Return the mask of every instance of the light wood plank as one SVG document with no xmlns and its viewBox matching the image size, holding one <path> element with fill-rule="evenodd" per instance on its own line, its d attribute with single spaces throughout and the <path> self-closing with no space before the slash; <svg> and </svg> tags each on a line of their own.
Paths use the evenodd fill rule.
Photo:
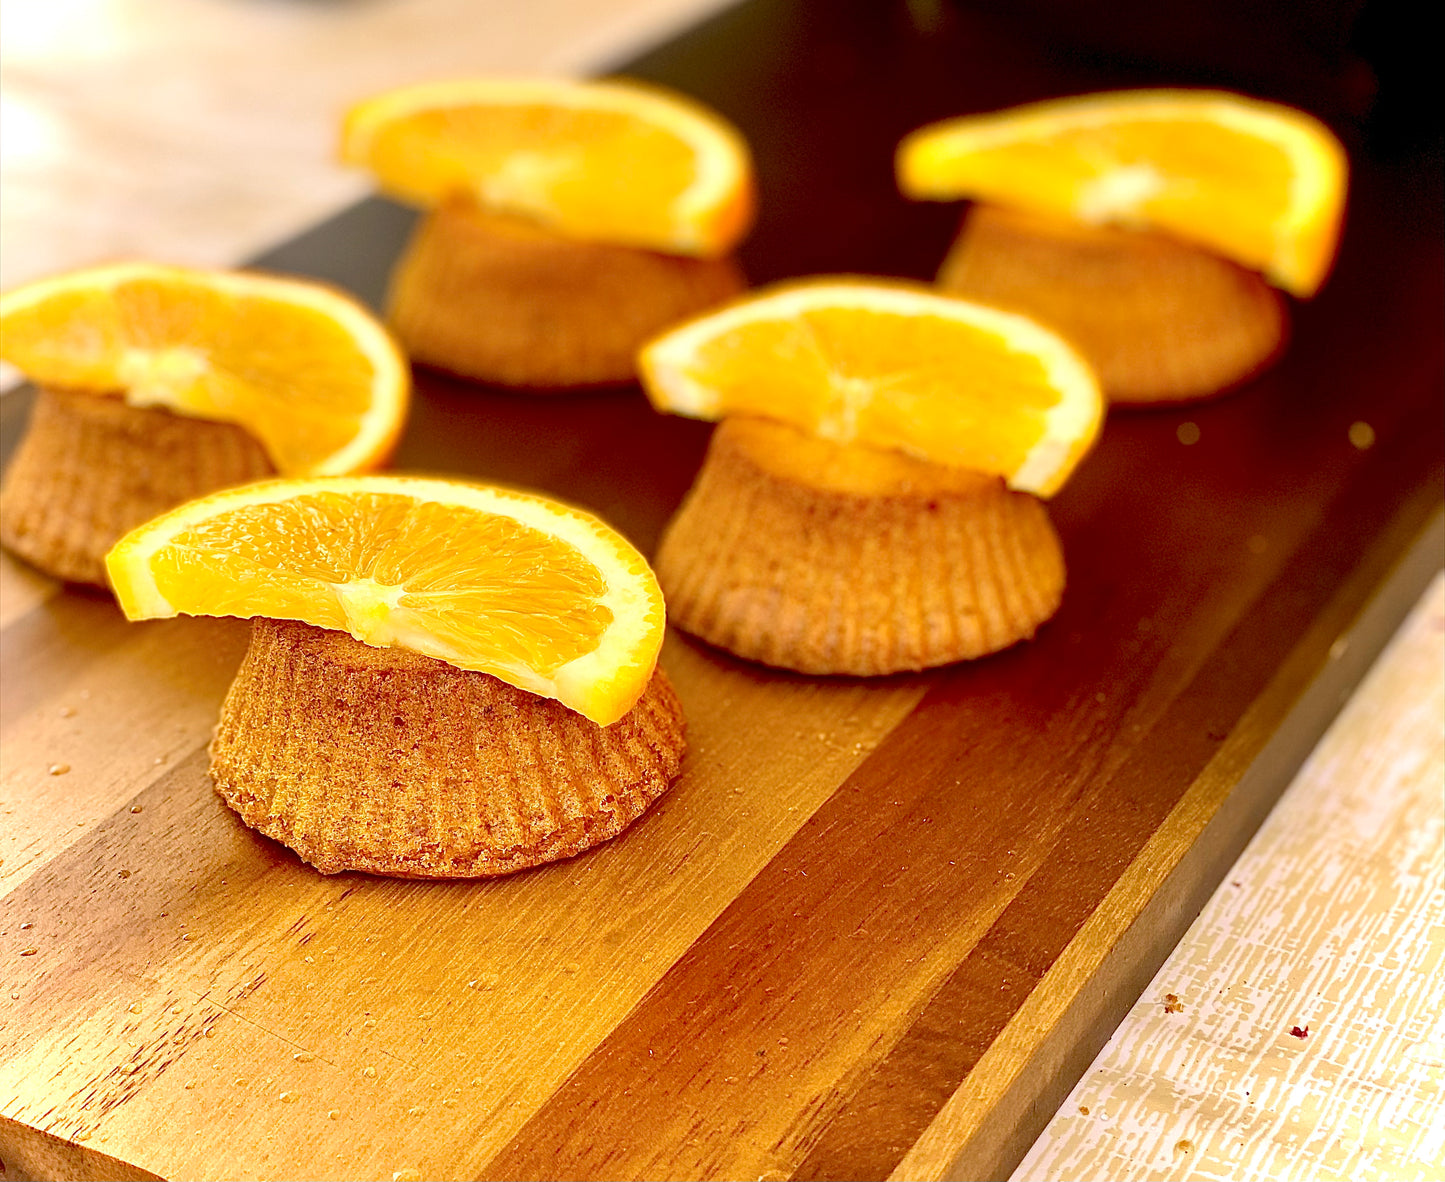
<svg viewBox="0 0 1445 1182">
<path fill-rule="evenodd" d="M 206 743 L 222 697 L 238 665 L 248 625 L 235 620 L 181 620 L 141 625 L 127 625 L 114 605 L 98 596 L 79 599 L 71 595 L 53 611 L 44 605 L 2 634 L 11 652 L 3 694 L 6 708 L 0 720 L 0 805 L 6 822 L 0 829 L 0 890 L 13 891 L 107 816 L 131 802 L 138 792 L 164 772 L 165 766 Z M 75 646 L 75 628 L 89 629 L 93 647 Z M 20 661 L 21 645 L 31 659 Z"/>
<path fill-rule="evenodd" d="M 0 550 L 0 631 L 15 620 L 29 613 L 42 603 L 59 592 L 61 584 L 17 559 L 7 551 Z"/>
<path fill-rule="evenodd" d="M 228 1112 L 251 1128 L 265 1169 L 281 1175 L 367 1176 L 411 1165 L 435 1176 L 477 1170 L 520 1126 L 918 699 L 924 689 L 905 680 L 890 691 L 738 670 L 701 649 L 673 640 L 663 660 L 684 700 L 711 705 L 690 715 L 690 754 L 681 783 L 633 830 L 589 856 L 496 882 L 439 884 L 318 876 L 279 848 L 245 831 L 207 788 L 201 750 L 126 806 L 4 901 L 4 930 L 39 949 L 18 978 L 19 999 L 0 999 L 0 1014 L 46 1011 L 41 1024 L 1 1022 L 0 1113 L 73 1138 L 80 1135 L 156 1174 L 187 1173 L 198 1159 L 223 1160 L 234 1134 Z M 108 851 L 84 915 L 70 912 L 71 876 Z M 183 1142 L 157 1141 L 152 1130 L 170 1121 L 193 1130 Z M 47 1079 L 43 1120 L 26 1081 Z M 210 1104 L 222 1119 L 197 1122 Z M 253 897 L 270 900 L 261 913 L 247 905 Z"/>
</svg>

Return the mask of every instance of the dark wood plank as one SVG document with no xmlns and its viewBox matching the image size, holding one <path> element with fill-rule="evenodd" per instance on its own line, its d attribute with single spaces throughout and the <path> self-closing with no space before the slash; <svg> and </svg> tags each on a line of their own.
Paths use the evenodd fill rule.
<svg viewBox="0 0 1445 1182">
<path fill-rule="evenodd" d="M 1178 618 L 1197 623 L 1199 595 L 1219 609 L 1218 539 L 1191 534 L 1188 555 L 1205 568 L 1196 579 L 1129 583 L 1125 610 L 1146 638 L 1120 647 L 1117 626 L 1087 632 L 1089 599 L 1079 594 L 1032 647 L 942 676 L 919 707 L 812 818 L 648 998 L 535 1117 L 487 1173 L 499 1177 L 733 1176 L 785 1162 L 788 1177 L 885 1177 L 957 1087 L 1209 762 L 1361 557 L 1389 566 L 1403 539 L 1389 536 L 1373 556 L 1369 547 L 1401 509 L 1390 488 L 1395 472 L 1421 474 L 1426 491 L 1404 508 L 1411 540 L 1438 506 L 1439 456 L 1423 415 L 1406 422 L 1319 519 L 1308 495 L 1292 506 L 1311 530 L 1267 582 L 1238 580 L 1227 635 L 1195 633 L 1199 666 L 1180 659 Z M 855 1024 L 877 1028 L 871 1010 L 930 993 L 898 1042 L 872 1064 L 847 1037 Z M 768 1076 L 780 1058 L 797 1074 L 819 1077 L 812 1094 L 793 1095 Z M 644 1128 L 646 1135 L 620 1143 L 607 1129 Z M 698 1158 L 690 1138 L 722 1156 Z M 953 970 L 938 984 L 935 957 Z M 1284 524 L 1275 502 L 1269 517 L 1277 532 Z M 1115 546 L 1114 559 L 1145 559 Z M 656 1097 L 673 1097 L 675 1106 L 658 1111 Z"/>
<path fill-rule="evenodd" d="M 843 787 L 616 1034 L 488 1168 L 494 1176 L 624 1176 L 689 1169 L 714 1177 L 774 1164 L 793 1177 L 881 1177 L 891 1170 L 1213 755 L 1341 583 L 1401 513 L 1411 524 L 1370 559 L 1389 568 L 1439 501 L 1440 246 L 1388 168 L 1357 174 L 1354 212 L 1335 284 L 1315 304 L 1299 309 L 1289 361 L 1242 394 L 1209 406 L 1112 419 L 1103 447 L 1055 504 L 1071 563 L 1066 609 L 1020 660 L 1037 663 L 1038 682 L 1015 697 L 1003 692 L 1016 665 L 1006 656 L 944 677 L 912 718 Z M 762 1080 L 777 1058 L 748 1065 L 739 1048 L 787 1046 L 790 1062 L 816 1068 L 866 999 L 892 999 L 918 958 L 949 944 L 946 899 L 969 898 L 969 918 L 988 909 L 993 880 L 1012 871 L 973 864 L 945 841 L 921 843 L 919 833 L 966 833 L 999 859 L 994 809 L 1049 854 L 980 940 L 845 1105 L 843 1077 L 859 1063 L 840 1065 L 815 1094 L 789 1098 L 788 1119 L 777 1116 L 778 1088 Z M 852 876 L 858 864 L 888 862 L 926 867 L 896 913 Z M 984 769 L 960 800 L 922 797 L 910 813 L 889 814 L 960 766 Z M 1366 420 L 1377 432 L 1376 451 L 1362 457 L 1347 444 L 1348 426 Z M 691 1138 L 741 1156 L 700 1159 L 677 1147 Z M 1172 437 L 1184 420 L 1201 427 L 1201 442 L 1187 450 Z M 675 1117 L 648 1110 L 657 1095 L 684 1097 Z M 888 947 L 894 959 L 846 939 L 861 930 Z M 1045 735 L 1048 755 L 1031 769 L 1017 763 Z M 607 1128 L 644 1127 L 648 1134 L 619 1146 Z M 943 725 L 935 715 L 948 685 L 959 686 Z M 773 949 L 765 967 L 742 950 Z M 870 886 L 895 888 L 902 871 Z M 970 728 L 970 706 L 987 720 Z M 666 1060 L 642 1049 L 668 1046 Z"/>
</svg>

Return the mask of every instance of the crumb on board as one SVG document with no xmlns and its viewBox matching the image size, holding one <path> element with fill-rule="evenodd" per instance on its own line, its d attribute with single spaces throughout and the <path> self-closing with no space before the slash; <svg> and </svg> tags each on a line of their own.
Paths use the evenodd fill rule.
<svg viewBox="0 0 1445 1182">
<path fill-rule="evenodd" d="M 1289 1033 L 1293 1036 L 1300 1039 L 1305 1039 L 1309 1037 L 1309 1027 L 1307 1025 L 1302 1028 L 1297 1025 L 1292 1026 Z"/>
<path fill-rule="evenodd" d="M 1165 1013 L 1176 1013 L 1183 1012 L 1184 1006 L 1177 995 L 1173 993 L 1167 993 L 1165 996 L 1163 1006 Z"/>
</svg>

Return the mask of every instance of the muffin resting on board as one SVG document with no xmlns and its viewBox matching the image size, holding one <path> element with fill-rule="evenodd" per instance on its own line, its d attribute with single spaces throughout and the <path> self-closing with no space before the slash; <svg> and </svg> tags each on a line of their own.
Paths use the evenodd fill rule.
<svg viewBox="0 0 1445 1182">
<path fill-rule="evenodd" d="M 1342 223 L 1348 171 L 1345 149 L 1323 124 L 1299 110 L 1223 92 L 1162 90 L 1099 93 L 930 123 L 905 137 L 896 156 L 899 188 L 913 199 L 974 201 L 937 277 L 941 288 L 1032 316 L 1070 338 L 1095 367 L 1111 401 L 1138 404 L 1178 402 L 1219 394 L 1261 372 L 1282 355 L 1288 333 L 1288 307 L 1275 288 L 1305 299 L 1316 293 L 1333 265 Z"/>
<path fill-rule="evenodd" d="M 340 292 L 308 281 L 244 272 L 204 271 L 137 263 L 73 272 L 20 287 L 0 297 L 0 354 L 40 386 L 29 422 L 0 492 L 0 542 L 37 567 L 63 580 L 105 585 L 104 555 L 123 533 L 166 510 L 211 491 L 276 474 L 345 473 L 375 466 L 388 456 L 402 428 L 410 396 L 409 371 L 391 336 L 367 310 Z"/>
<path fill-rule="evenodd" d="M 1103 407 L 1094 375 L 1065 341 L 1029 320 L 906 284 L 847 278 L 781 286 L 667 334 L 644 349 L 641 362 L 646 390 L 661 410 L 721 420 L 695 484 L 664 534 L 656 563 L 673 624 L 738 656 L 802 672 L 870 676 L 931 667 L 990 654 L 1028 637 L 1055 612 L 1063 596 L 1065 559 L 1041 499 L 1059 489 L 1093 442 Z"/>
<path fill-rule="evenodd" d="M 936 278 L 940 289 L 1030 315 L 1062 332 L 1090 360 L 1111 403 L 1144 404 L 1189 401 L 1226 391 L 1269 367 L 1284 351 L 1289 316 L 1284 298 L 1257 273 L 1210 252 L 1162 234 L 1089 225 L 981 203 L 972 207 Z"/>
<path fill-rule="evenodd" d="M 679 771 L 685 744 L 682 708 L 664 672 L 658 668 L 635 705 L 618 722 L 604 728 L 563 705 L 492 677 L 398 648 L 372 648 L 339 631 L 258 617 L 245 659 L 225 700 L 211 751 L 211 774 L 217 791 L 248 825 L 288 846 L 323 873 L 353 870 L 408 878 L 497 876 L 574 855 L 619 834 L 668 788 Z"/>
<path fill-rule="evenodd" d="M 730 417 L 718 425 L 698 479 L 665 533 L 655 562 L 675 625 L 744 658 L 808 673 L 866 676 L 941 665 L 994 652 L 1032 635 L 1060 604 L 1065 577 L 1062 548 L 1042 503 L 1032 495 L 1007 489 L 1001 477 L 923 461 L 904 454 L 818 440 L 785 423 Z"/>
<path fill-rule="evenodd" d="M 412 359 L 471 379 L 522 389 L 553 390 L 624 383 L 634 379 L 636 349 L 663 329 L 741 293 L 746 281 L 731 252 L 752 223 L 754 195 L 750 153 L 740 134 L 717 114 L 683 95 L 628 80 L 590 82 L 532 79 L 477 78 L 412 85 L 380 94 L 353 106 L 342 127 L 342 159 L 371 171 L 382 191 L 425 212 L 391 279 L 387 316 Z"/>
<path fill-rule="evenodd" d="M 324 873 L 352 870 L 408 877 L 496 876 L 576 854 L 618 834 L 666 790 L 679 772 L 685 748 L 682 707 L 656 660 L 664 629 L 664 604 L 649 566 L 629 544 L 595 517 L 541 497 L 450 480 L 374 476 L 263 482 L 194 501 L 126 535 L 106 559 L 120 604 L 132 620 L 188 613 L 254 617 L 251 645 L 224 704 L 211 751 L 215 788 L 249 825 L 284 843 Z"/>
<path fill-rule="evenodd" d="M 0 497 L 0 544 L 42 571 L 69 582 L 105 586 L 104 555 L 122 534 L 176 505 L 218 489 L 274 475 L 275 470 L 259 441 L 242 427 L 180 415 L 160 408 L 128 406 L 121 397 L 39 388 L 26 431 L 9 464 Z"/>
<path fill-rule="evenodd" d="M 518 388 L 559 389 L 620 384 L 633 381 L 638 344 L 673 325 L 741 293 L 747 285 L 734 259 L 699 259 L 607 243 L 568 240 L 527 220 L 490 213 L 465 197 L 453 197 L 425 214 L 392 273 L 387 304 L 388 319 L 414 361 L 472 379 Z"/>
</svg>

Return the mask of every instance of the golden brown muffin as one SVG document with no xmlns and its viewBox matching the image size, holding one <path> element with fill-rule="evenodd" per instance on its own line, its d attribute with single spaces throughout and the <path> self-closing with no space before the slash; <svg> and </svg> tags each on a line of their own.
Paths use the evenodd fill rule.
<svg viewBox="0 0 1445 1182">
<path fill-rule="evenodd" d="M 349 870 L 416 878 L 496 876 L 574 855 L 618 834 L 666 790 L 678 772 L 685 748 L 682 708 L 661 668 L 629 714 L 605 729 L 552 700 L 406 650 L 368 647 L 345 634 L 295 622 L 256 619 L 248 652 L 225 701 L 211 751 L 211 774 L 218 792 L 250 826 L 288 846 L 325 874 Z"/>
<path fill-rule="evenodd" d="M 1155 233 L 1092 226 L 989 205 L 973 206 L 939 272 L 938 283 L 945 290 L 1032 316 L 1067 336 L 1092 364 L 1110 401 L 1140 404 L 1191 400 L 1219 393 L 1260 372 L 1281 355 L 1288 327 L 1284 299 L 1260 276 L 1206 250 Z"/>
<path fill-rule="evenodd" d="M 239 426 L 179 415 L 163 409 L 130 406 L 117 396 L 39 389 L 36 396 L 28 428 L 9 465 L 0 499 L 0 543 L 43 571 L 64 580 L 106 586 L 103 557 L 123 533 L 188 500 L 230 486 L 276 474 L 260 442 Z"/>
<path fill-rule="evenodd" d="M 1063 552 L 1043 506 L 1031 495 L 1010 491 L 999 477 L 929 463 L 906 455 L 826 442 L 783 424 L 735 417 L 719 423 L 697 481 L 663 537 L 655 565 L 672 624 L 742 657 L 811 674 L 876 675 L 935 666 L 994 652 L 1030 636 L 1059 606 L 1064 584 Z"/>
<path fill-rule="evenodd" d="M 469 378 L 514 387 L 553 389 L 618 384 L 634 379 L 636 352 L 654 334 L 743 292 L 747 284 L 735 260 L 685 258 L 618 245 L 565 239 L 527 221 L 490 213 L 467 199 L 455 198 L 426 213 L 393 273 L 388 299 L 388 319 L 411 359 Z"/>
</svg>

